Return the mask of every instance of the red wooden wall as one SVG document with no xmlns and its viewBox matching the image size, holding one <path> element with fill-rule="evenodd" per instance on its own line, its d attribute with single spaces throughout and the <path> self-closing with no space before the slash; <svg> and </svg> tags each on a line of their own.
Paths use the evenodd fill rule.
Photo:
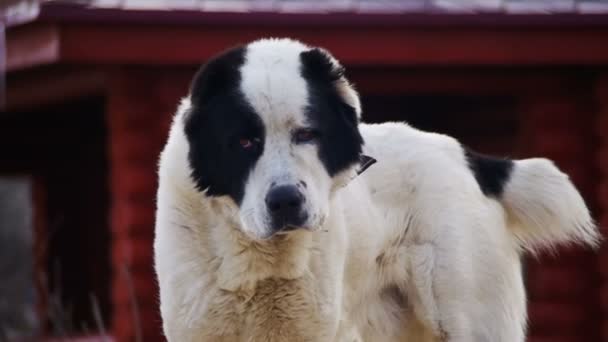
<svg viewBox="0 0 608 342">
<path fill-rule="evenodd" d="M 158 293 L 153 267 L 152 249 L 153 245 L 157 159 L 167 136 L 171 115 L 176 108 L 179 98 L 186 94 L 191 72 L 176 70 L 161 71 L 151 68 L 126 68 L 112 72 L 110 80 L 107 115 L 110 132 L 110 144 L 109 155 L 111 162 L 109 173 L 111 181 L 111 217 L 113 278 L 112 282 L 113 310 L 113 332 L 117 341 L 161 341 L 160 318 L 158 311 Z"/>
<path fill-rule="evenodd" d="M 597 103 L 596 101 L 598 115 L 596 123 L 596 132 L 599 138 L 597 157 L 596 161 L 600 171 L 596 192 L 601 214 L 598 221 L 599 225 L 604 237 L 608 236 L 608 133 L 608 73 L 604 73 L 599 79 L 596 87 Z M 598 272 L 601 279 L 600 297 L 598 303 L 601 309 L 600 318 L 601 320 L 600 325 L 602 336 L 602 341 L 608 341 L 608 249 L 604 244 L 600 250 L 598 258 Z"/>
<path fill-rule="evenodd" d="M 557 254 L 545 253 L 538 258 L 529 256 L 526 270 L 529 301 L 529 315 L 531 323 L 530 342 L 557 342 L 598 341 L 600 337 L 600 314 L 598 305 L 599 287 L 596 253 L 578 248 L 561 248 Z M 523 115 L 522 147 L 526 156 L 543 156 L 554 160 L 569 176 L 594 208 L 594 195 L 597 184 L 597 174 L 594 161 L 595 151 L 594 120 L 595 116 L 592 93 L 588 89 L 586 93 L 579 94 L 572 90 L 550 96 L 542 96 L 524 102 L 522 107 Z"/>
</svg>

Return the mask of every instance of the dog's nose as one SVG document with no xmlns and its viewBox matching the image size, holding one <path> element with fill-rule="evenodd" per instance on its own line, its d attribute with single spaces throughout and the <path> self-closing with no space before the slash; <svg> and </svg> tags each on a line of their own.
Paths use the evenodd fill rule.
<svg viewBox="0 0 608 342">
<path fill-rule="evenodd" d="M 276 230 L 281 230 L 293 228 L 296 226 L 300 226 L 303 222 L 303 218 L 302 207 L 304 199 L 303 195 L 296 186 L 287 185 L 283 185 L 272 188 L 268 193 L 265 200 L 268 210 L 272 217 L 273 227 Z"/>
</svg>

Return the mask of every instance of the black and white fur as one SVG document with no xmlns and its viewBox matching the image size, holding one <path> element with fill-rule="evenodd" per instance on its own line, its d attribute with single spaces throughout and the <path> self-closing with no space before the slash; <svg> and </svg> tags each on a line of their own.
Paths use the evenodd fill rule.
<svg viewBox="0 0 608 342">
<path fill-rule="evenodd" d="M 449 136 L 419 131 L 403 123 L 359 124 L 361 110 L 357 93 L 344 77 L 342 67 L 328 52 L 288 39 L 264 39 L 225 52 L 206 64 L 195 77 L 191 90 L 178 109 L 160 161 L 155 250 L 164 331 L 169 341 L 485 341 L 508 342 L 525 341 L 526 306 L 520 259 L 521 252 L 573 241 L 596 246 L 599 237 L 585 204 L 567 176 L 546 159 L 509 160 L 486 157 L 467 150 Z M 357 177 L 364 155 L 378 161 Z"/>
</svg>

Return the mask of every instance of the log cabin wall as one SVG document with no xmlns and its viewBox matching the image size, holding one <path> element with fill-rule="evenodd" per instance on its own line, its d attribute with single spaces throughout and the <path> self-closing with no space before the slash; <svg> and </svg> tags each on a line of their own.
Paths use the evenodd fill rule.
<svg viewBox="0 0 608 342">
<path fill-rule="evenodd" d="M 598 137 L 598 144 L 596 160 L 599 171 L 599 175 L 597 179 L 595 192 L 597 199 L 600 215 L 597 216 L 599 225 L 604 237 L 608 236 L 608 132 L 608 72 L 604 71 L 598 78 L 595 90 L 597 110 L 598 115 L 595 122 L 596 133 Z M 608 249 L 604 243 L 599 251 L 597 271 L 600 277 L 600 295 L 598 301 L 601 310 L 600 319 L 600 325 L 602 341 L 608 341 Z"/>
<path fill-rule="evenodd" d="M 557 255 L 548 251 L 537 257 L 530 256 L 526 258 L 526 279 L 529 299 L 530 337 L 529 341 L 553 341 L 558 342 L 599 341 L 602 334 L 599 303 L 600 278 L 597 272 L 598 262 L 596 253 L 578 248 L 561 248 Z M 598 171 L 595 159 L 597 139 L 594 128 L 597 113 L 595 108 L 591 83 L 576 90 L 564 89 L 562 93 L 542 94 L 524 100 L 522 104 L 522 134 L 520 138 L 522 153 L 525 157 L 542 156 L 552 159 L 563 171 L 567 173 L 586 199 L 597 217 L 597 206 L 595 195 L 598 184 Z"/>
<path fill-rule="evenodd" d="M 108 121 L 110 129 L 110 149 L 111 209 L 112 255 L 113 275 L 112 279 L 113 319 L 112 333 L 118 341 L 151 341 L 162 341 L 158 307 L 158 291 L 153 267 L 152 248 L 154 233 L 154 220 L 157 178 L 156 173 L 159 153 L 167 137 L 171 116 L 177 107 L 179 99 L 186 94 L 192 71 L 173 69 L 160 71 L 154 68 L 124 68 L 111 72 L 108 99 Z"/>
</svg>

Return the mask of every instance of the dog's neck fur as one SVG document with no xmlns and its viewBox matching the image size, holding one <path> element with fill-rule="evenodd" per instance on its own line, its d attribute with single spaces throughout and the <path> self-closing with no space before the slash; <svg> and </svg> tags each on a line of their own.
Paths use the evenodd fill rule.
<svg viewBox="0 0 608 342">
<path fill-rule="evenodd" d="M 173 187 L 173 191 L 181 195 L 175 198 L 174 206 L 189 209 L 180 211 L 175 219 L 189 228 L 194 234 L 192 238 L 194 244 L 206 241 L 201 252 L 210 263 L 209 268 L 215 271 L 219 288 L 230 291 L 254 291 L 257 283 L 269 278 L 294 279 L 301 277 L 308 272 L 313 246 L 313 232 L 303 231 L 295 231 L 285 235 L 280 235 L 266 241 L 254 241 L 243 233 L 239 226 L 240 222 L 233 202 L 225 197 L 206 197 L 195 187 L 190 174 L 179 169 L 167 169 L 165 177 L 169 181 L 165 182 Z M 180 125 L 172 129 L 170 143 L 165 149 L 171 150 L 170 157 L 176 160 L 169 161 L 168 165 L 182 165 L 188 161 L 186 151 L 174 147 L 187 144 Z M 174 120 L 182 120 L 179 116 Z"/>
<path fill-rule="evenodd" d="M 216 272 L 217 281 L 220 288 L 229 291 L 240 291 L 249 292 L 254 291 L 258 282 L 269 278 L 294 279 L 301 277 L 308 272 L 313 246 L 313 232 L 303 231 L 294 231 L 284 235 L 278 235 L 268 240 L 262 241 L 254 241 L 240 230 L 237 222 L 232 215 L 227 215 L 218 208 L 218 199 L 208 199 L 213 204 L 209 206 L 208 217 L 212 216 L 217 220 L 213 227 L 209 227 L 212 246 L 207 246 L 213 250 L 213 258 L 218 262 Z"/>
</svg>

